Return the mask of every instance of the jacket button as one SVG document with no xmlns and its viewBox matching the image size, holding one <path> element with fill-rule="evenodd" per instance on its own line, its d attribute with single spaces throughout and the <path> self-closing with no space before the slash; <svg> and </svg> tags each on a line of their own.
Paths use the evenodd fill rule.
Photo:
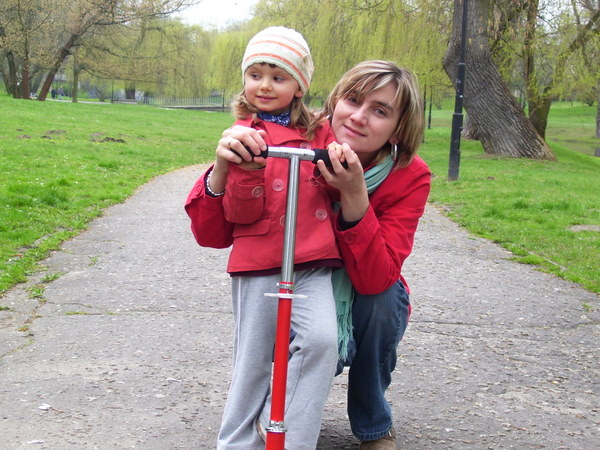
<svg viewBox="0 0 600 450">
<path fill-rule="evenodd" d="M 273 190 L 278 192 L 283 190 L 285 185 L 282 179 L 275 179 L 272 183 L 272 188 Z"/>
<path fill-rule="evenodd" d="M 263 196 L 264 192 L 264 188 L 261 186 L 257 186 L 253 188 L 251 192 L 252 197 L 257 198 Z"/>
<path fill-rule="evenodd" d="M 349 244 L 353 244 L 356 240 L 357 236 L 356 233 L 349 233 L 344 236 L 344 241 Z"/>
<path fill-rule="evenodd" d="M 322 209 L 317 209 L 315 213 L 316 218 L 321 221 L 323 221 L 327 219 L 328 215 L 326 210 Z"/>
<path fill-rule="evenodd" d="M 283 215 L 280 217 L 280 221 L 279 221 L 281 226 L 284 227 L 285 227 L 285 219 L 286 221 L 285 215 Z"/>
</svg>

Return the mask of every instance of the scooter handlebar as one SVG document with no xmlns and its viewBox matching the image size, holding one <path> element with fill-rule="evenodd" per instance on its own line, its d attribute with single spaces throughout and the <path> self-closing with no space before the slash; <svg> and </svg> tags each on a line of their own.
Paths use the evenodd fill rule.
<svg viewBox="0 0 600 450">
<path fill-rule="evenodd" d="M 327 149 L 304 149 L 288 147 L 280 147 L 272 146 L 269 147 L 258 155 L 253 154 L 253 158 L 259 156 L 264 158 L 273 157 L 288 159 L 294 156 L 299 158 L 301 160 L 308 160 L 315 164 L 322 159 L 327 167 L 332 167 L 331 161 Z M 344 161 L 341 165 L 345 168 L 349 167 L 348 164 Z M 232 150 L 236 155 L 241 156 L 234 150 Z"/>
</svg>

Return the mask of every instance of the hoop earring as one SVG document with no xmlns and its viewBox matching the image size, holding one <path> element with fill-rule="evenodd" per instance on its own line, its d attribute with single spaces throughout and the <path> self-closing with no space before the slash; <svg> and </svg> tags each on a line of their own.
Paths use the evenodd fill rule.
<svg viewBox="0 0 600 450">
<path fill-rule="evenodd" d="M 391 159 L 394 161 L 396 161 L 398 157 L 398 151 L 397 144 L 395 143 L 391 145 Z"/>
</svg>

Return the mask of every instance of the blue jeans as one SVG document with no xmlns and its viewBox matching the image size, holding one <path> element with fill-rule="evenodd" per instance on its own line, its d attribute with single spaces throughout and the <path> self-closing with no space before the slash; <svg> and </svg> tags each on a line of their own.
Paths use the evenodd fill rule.
<svg viewBox="0 0 600 450">
<path fill-rule="evenodd" d="M 377 295 L 363 295 L 356 293 L 353 305 L 353 338 L 349 344 L 349 358 L 338 365 L 338 374 L 342 365 L 349 366 L 348 401 L 348 413 L 353 434 L 361 441 L 375 440 L 385 436 L 393 423 L 391 408 L 385 397 L 385 393 L 391 381 L 391 374 L 395 368 L 397 356 L 396 349 L 407 327 L 410 310 L 408 294 L 402 282 L 398 281 L 387 290 Z"/>
</svg>

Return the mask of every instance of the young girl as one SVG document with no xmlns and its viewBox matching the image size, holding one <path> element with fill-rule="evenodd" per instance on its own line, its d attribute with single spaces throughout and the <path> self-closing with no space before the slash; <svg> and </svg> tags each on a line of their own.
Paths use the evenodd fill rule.
<svg viewBox="0 0 600 450">
<path fill-rule="evenodd" d="M 270 407 L 270 382 L 278 299 L 263 294 L 276 292 L 280 278 L 289 162 L 285 159 L 252 157 L 269 145 L 302 148 L 326 148 L 334 139 L 327 121 L 317 122 L 301 100 L 309 86 L 314 68 L 306 41 L 296 31 L 281 27 L 270 27 L 260 32 L 249 41 L 242 63 L 244 89 L 232 106 L 243 132 L 236 134 L 236 126 L 226 132 L 217 147 L 215 164 L 195 183 L 185 205 L 197 241 L 200 245 L 221 248 L 233 244 L 227 268 L 232 278 L 233 310 L 235 333 L 233 357 L 233 374 L 216 447 L 222 449 L 251 449 L 264 447 L 265 428 L 269 425 Z M 290 344 L 285 419 L 287 449 L 315 449 L 318 439 L 324 406 L 336 368 L 337 352 L 337 325 L 331 282 L 332 268 L 342 266 L 332 227 L 330 203 L 326 193 L 314 179 L 314 165 L 309 162 L 301 162 L 296 236 L 294 293 L 307 296 L 293 299 L 291 325 L 296 334 Z"/>
</svg>

